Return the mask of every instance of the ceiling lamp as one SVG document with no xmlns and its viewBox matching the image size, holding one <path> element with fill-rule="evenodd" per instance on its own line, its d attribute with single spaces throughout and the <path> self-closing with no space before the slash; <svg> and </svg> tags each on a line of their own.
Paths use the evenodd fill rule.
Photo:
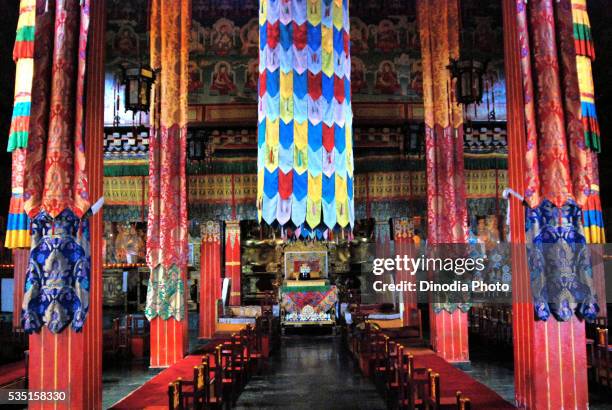
<svg viewBox="0 0 612 410">
<path fill-rule="evenodd" d="M 456 80 L 456 99 L 458 103 L 467 106 L 473 104 L 478 104 L 482 103 L 486 68 L 486 64 L 473 58 L 468 59 L 451 60 L 449 66 L 447 66 L 451 73 L 451 77 Z"/>
<path fill-rule="evenodd" d="M 155 73 L 153 69 L 147 66 L 140 66 L 138 67 L 124 68 L 122 72 L 122 83 L 125 87 L 124 92 L 125 110 L 130 110 L 134 113 L 139 112 L 148 112 L 151 101 L 151 89 L 155 79 Z"/>
</svg>

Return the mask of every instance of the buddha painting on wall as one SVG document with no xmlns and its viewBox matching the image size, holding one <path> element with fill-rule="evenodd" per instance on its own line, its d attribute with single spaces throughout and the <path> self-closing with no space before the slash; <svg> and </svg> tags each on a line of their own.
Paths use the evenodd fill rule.
<svg viewBox="0 0 612 410">
<path fill-rule="evenodd" d="M 377 91 L 384 94 L 393 94 L 398 93 L 401 89 L 400 84 L 398 79 L 398 75 L 394 65 L 391 61 L 385 60 L 380 65 L 378 70 L 376 74 L 376 82 L 375 86 Z"/>
<path fill-rule="evenodd" d="M 234 94 L 237 90 L 234 74 L 231 68 L 229 63 L 224 61 L 220 61 L 215 65 L 214 70 L 212 74 L 210 90 L 211 94 L 215 94 L 224 95 Z"/>
</svg>

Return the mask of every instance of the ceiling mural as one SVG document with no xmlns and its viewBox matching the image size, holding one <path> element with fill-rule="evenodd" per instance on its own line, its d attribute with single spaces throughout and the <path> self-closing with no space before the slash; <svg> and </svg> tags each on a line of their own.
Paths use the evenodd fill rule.
<svg viewBox="0 0 612 410">
<path fill-rule="evenodd" d="M 191 104 L 256 102 L 258 72 L 257 52 L 259 33 L 257 14 L 258 0 L 228 1 L 194 0 L 190 68 L 190 100 Z M 396 101 L 412 102 L 421 100 L 421 75 L 419 41 L 416 26 L 416 18 L 413 1 L 401 0 L 385 6 L 383 14 L 380 4 L 356 6 L 357 2 L 351 2 L 352 88 L 355 102 Z"/>
<path fill-rule="evenodd" d="M 189 71 L 190 105 L 218 104 L 256 103 L 258 72 L 258 0 L 193 0 L 193 14 Z M 357 103 L 387 102 L 418 103 L 422 98 L 422 82 L 420 49 L 414 0 L 389 0 L 385 1 L 351 1 L 351 56 L 353 101 Z M 148 63 L 148 0 L 109 0 L 107 33 L 105 123 L 112 126 L 114 120 L 120 125 L 147 124 L 146 115 L 135 118 L 123 109 L 122 90 L 116 79 L 122 65 Z M 501 9 L 499 3 L 480 0 L 466 0 L 462 2 L 463 20 L 462 47 L 474 50 L 479 57 L 488 62 L 488 86 L 481 105 L 466 109 L 467 120 L 506 120 Z"/>
</svg>

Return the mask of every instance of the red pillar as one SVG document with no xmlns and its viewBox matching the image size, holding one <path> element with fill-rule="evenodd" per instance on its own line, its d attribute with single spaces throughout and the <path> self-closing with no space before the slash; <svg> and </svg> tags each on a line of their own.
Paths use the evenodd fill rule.
<svg viewBox="0 0 612 410">
<path fill-rule="evenodd" d="M 200 299 L 200 338 L 211 339 L 215 333 L 217 320 L 217 300 L 221 298 L 221 257 L 220 224 L 216 221 L 208 221 L 201 227 L 201 234 L 202 244 L 201 248 Z"/>
<path fill-rule="evenodd" d="M 408 218 L 393 218 L 393 234 L 394 238 L 395 255 L 403 258 L 403 256 L 414 257 L 416 252 L 414 237 L 414 228 L 411 222 Z M 403 305 L 402 323 L 406 326 L 417 325 L 417 323 L 412 323 L 414 317 L 410 315 L 410 311 L 417 308 L 417 296 L 416 292 L 402 291 Z M 398 269 L 396 272 L 397 283 L 405 281 L 407 282 L 416 283 L 416 276 L 402 269 Z"/>
<path fill-rule="evenodd" d="M 31 335 L 29 339 L 29 390 L 34 391 L 65 391 L 67 400 L 62 402 L 33 402 L 28 407 L 32 409 L 97 409 L 102 407 L 102 238 L 103 232 L 102 211 L 90 218 L 91 238 L 90 306 L 83 332 L 77 333 L 68 328 L 59 334 L 53 334 L 44 326 L 40 333 Z M 90 194 L 93 202 L 102 196 L 103 166 L 104 60 L 105 38 L 105 0 L 90 2 L 90 33 L 88 47 L 88 56 L 85 109 L 85 134 L 87 167 Z"/>
<path fill-rule="evenodd" d="M 588 389 L 586 367 L 586 344 L 584 323 L 578 321 L 574 316 L 570 322 L 559 322 L 552 318 L 545 322 L 534 320 L 534 309 L 531 302 L 530 280 L 525 251 L 525 210 L 519 200 L 512 198 L 510 206 L 511 225 L 513 288 L 513 337 L 515 372 L 515 401 L 520 408 L 531 409 L 588 409 Z M 505 62 L 507 93 L 509 155 L 509 183 L 511 188 L 520 193 L 524 192 L 525 186 L 524 178 L 525 166 L 524 161 L 526 148 L 524 102 L 520 64 L 520 50 L 517 22 L 517 0 L 503 0 L 504 24 Z"/>
<path fill-rule="evenodd" d="M 435 314 L 430 308 L 430 338 L 433 350 L 440 356 L 450 362 L 469 362 L 468 333 L 468 322 L 467 313 L 458 309 L 451 313 L 445 310 Z"/>
<path fill-rule="evenodd" d="M 187 308 L 185 312 L 183 319 L 179 321 L 172 317 L 164 320 L 157 316 L 150 321 L 150 367 L 155 368 L 160 368 L 168 367 L 182 359 L 188 350 L 188 323 Z M 184 301 L 186 307 L 186 301 Z"/>
<path fill-rule="evenodd" d="M 29 249 L 18 248 L 12 250 L 12 256 L 14 267 L 14 279 L 13 302 L 13 328 L 16 329 L 21 328 L 21 315 L 23 296 L 25 284 L 25 277 L 28 266 L 29 254 Z"/>
<path fill-rule="evenodd" d="M 239 221 L 226 221 L 225 230 L 225 277 L 230 278 L 231 282 L 230 305 L 235 306 L 239 306 L 241 303 L 241 264 L 240 241 L 240 228 Z"/>
</svg>

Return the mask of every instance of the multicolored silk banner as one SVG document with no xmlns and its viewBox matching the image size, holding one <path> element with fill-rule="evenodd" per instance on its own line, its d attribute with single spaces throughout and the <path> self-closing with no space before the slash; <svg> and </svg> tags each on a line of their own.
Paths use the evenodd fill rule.
<svg viewBox="0 0 612 410">
<path fill-rule="evenodd" d="M 590 150 L 589 155 L 589 174 L 591 186 L 583 211 L 584 226 L 587 243 L 605 243 L 605 236 L 599 189 L 599 174 L 597 153 L 601 151 L 601 137 L 594 96 L 595 94 L 592 70 L 592 62 L 596 59 L 587 7 L 586 0 L 571 0 L 576 54 L 576 61 L 580 94 L 582 120 L 585 137 L 585 143 Z"/>
<path fill-rule="evenodd" d="M 597 152 L 601 152 L 601 144 L 600 129 L 595 105 L 594 90 L 594 85 L 591 64 L 595 59 L 595 50 L 591 33 L 591 29 L 586 0 L 571 0 L 573 23 L 573 30 L 575 42 L 576 58 L 578 73 L 583 125 L 586 145 L 592 150 Z"/>
<path fill-rule="evenodd" d="M 13 51 L 13 58 L 16 64 L 16 75 L 13 112 L 7 150 L 12 153 L 12 188 L 5 243 L 6 248 L 30 248 L 29 220 L 24 210 L 23 194 L 26 150 L 30 125 L 32 80 L 34 65 L 34 43 L 36 12 L 36 0 L 20 0 L 20 10 L 15 43 Z"/>
<path fill-rule="evenodd" d="M 322 231 L 354 226 L 352 131 L 352 119 L 350 76 L 351 71 L 349 9 L 347 0 L 260 0 L 259 13 L 260 38 L 258 116 L 258 175 L 257 206 L 259 218 L 269 224 L 278 223 L 283 227 L 291 223 L 296 227 Z"/>
<path fill-rule="evenodd" d="M 526 223 L 528 246 L 528 258 L 535 313 L 540 320 L 547 320 L 551 315 L 561 322 L 571 320 L 573 314 L 590 319 L 596 316 L 598 308 L 593 289 L 592 272 L 583 227 L 582 207 L 586 204 L 590 188 L 588 151 L 584 139 L 576 62 L 576 47 L 572 17 L 571 0 L 531 0 L 528 4 L 523 0 L 518 0 L 517 25 L 520 33 L 521 63 L 527 129 L 526 182 L 525 200 L 528 206 L 526 210 Z"/>
<path fill-rule="evenodd" d="M 90 205 L 83 136 L 84 124 L 84 88 L 89 25 L 89 0 L 58 0 L 54 2 L 37 1 L 35 42 L 37 50 L 32 95 L 32 117 L 25 166 L 24 192 L 25 210 L 32 220 L 30 261 L 26 277 L 22 319 L 25 332 L 37 332 L 45 324 L 52 333 L 59 333 L 69 325 L 76 331 L 82 330 L 89 307 L 90 265 L 88 212 Z"/>
<path fill-rule="evenodd" d="M 19 148 L 27 148 L 29 127 L 31 103 L 31 94 L 33 70 L 34 44 L 36 13 L 36 0 L 20 0 L 20 12 L 16 35 L 16 39 L 13 51 L 13 58 L 16 63 L 15 96 L 13 113 L 7 151 L 11 152 Z"/>
</svg>

